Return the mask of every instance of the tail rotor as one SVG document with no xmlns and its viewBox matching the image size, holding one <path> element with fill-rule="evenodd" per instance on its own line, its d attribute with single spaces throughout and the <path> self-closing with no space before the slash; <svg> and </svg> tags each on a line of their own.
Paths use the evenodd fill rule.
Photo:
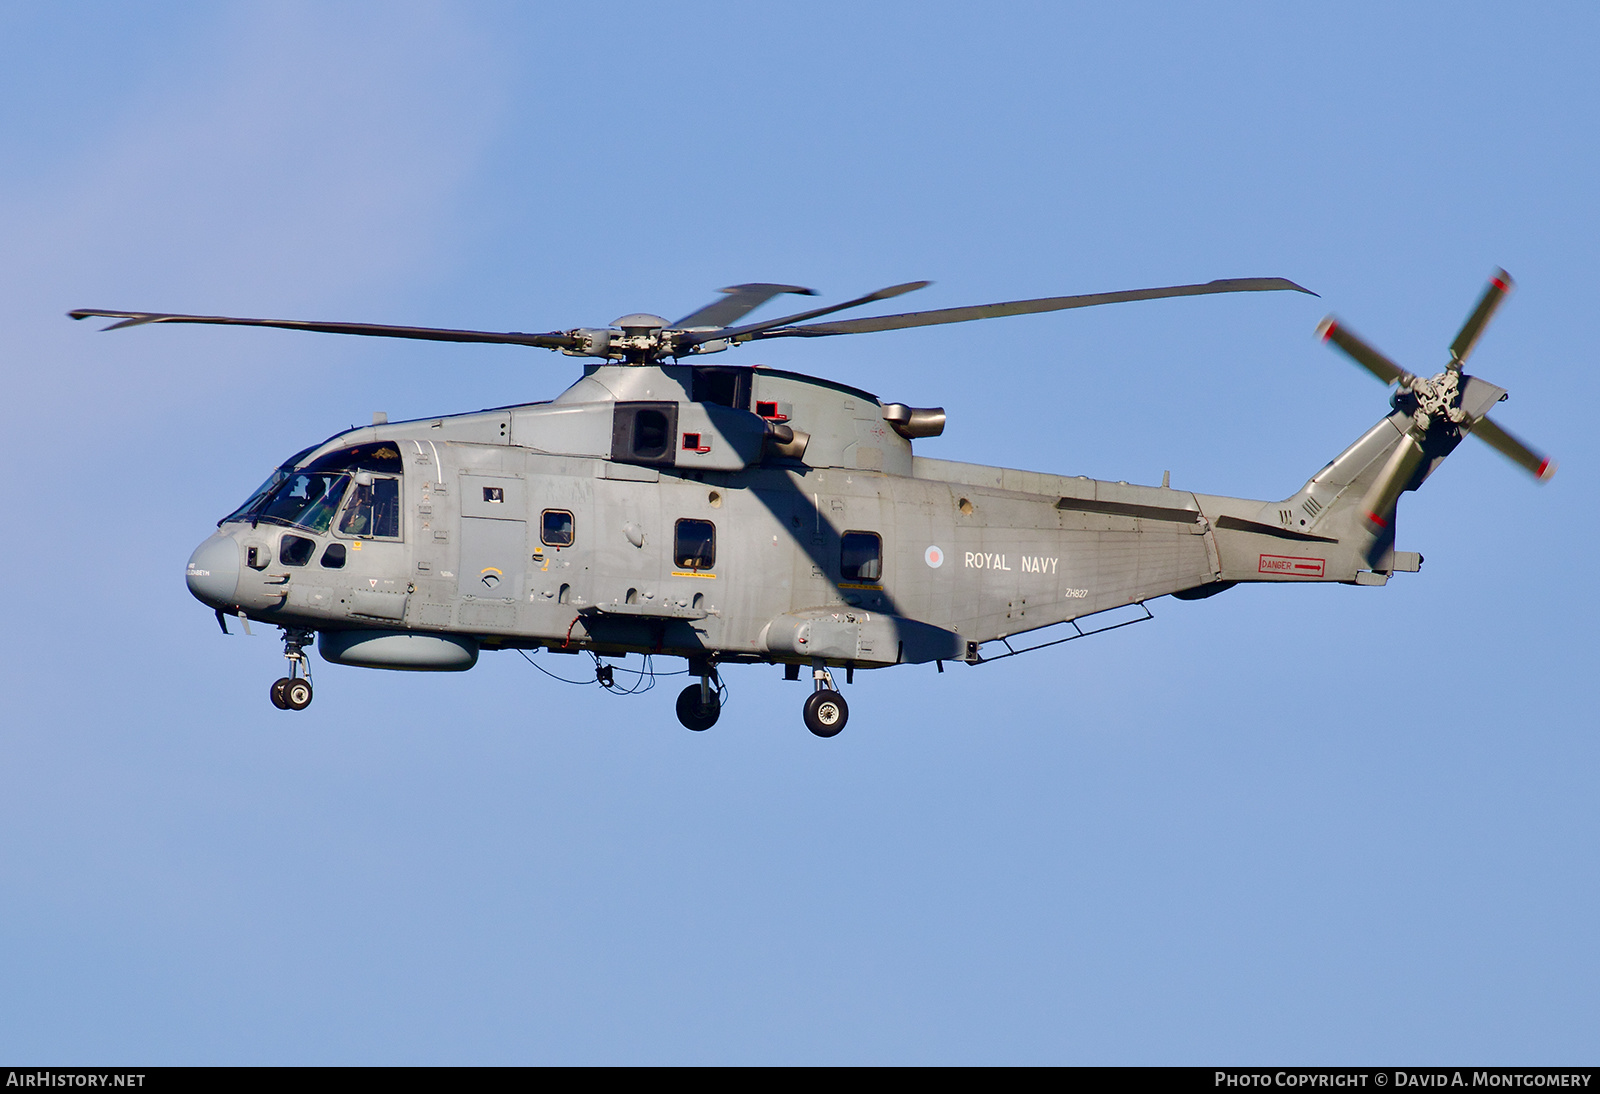
<svg viewBox="0 0 1600 1094">
<path fill-rule="evenodd" d="M 1489 322 L 1514 284 L 1504 269 L 1497 270 L 1449 348 L 1450 358 L 1443 372 L 1426 379 L 1408 372 L 1329 315 L 1318 327 L 1318 334 L 1384 383 L 1398 385 L 1393 400 L 1397 410 L 1410 410 L 1412 420 L 1405 434 L 1372 485 L 1362 503 L 1362 514 L 1368 531 L 1379 537 L 1390 527 L 1400 494 L 1416 485 L 1416 477 L 1430 451 L 1437 447 L 1446 452 L 1470 432 L 1534 475 L 1539 482 L 1549 481 L 1557 467 L 1553 460 L 1522 442 L 1487 416 L 1489 408 L 1506 398 L 1505 390 L 1461 371 Z"/>
</svg>

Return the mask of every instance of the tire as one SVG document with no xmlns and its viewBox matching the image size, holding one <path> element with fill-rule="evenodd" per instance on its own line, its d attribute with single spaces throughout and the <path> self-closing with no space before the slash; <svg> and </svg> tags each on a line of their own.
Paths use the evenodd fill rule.
<svg viewBox="0 0 1600 1094">
<path fill-rule="evenodd" d="M 714 689 L 711 693 L 709 706 L 701 706 L 701 684 L 692 684 L 684 689 L 678 697 L 676 704 L 677 717 L 684 726 L 693 731 L 704 731 L 716 723 L 720 715 L 721 700 L 719 695 Z"/>
<path fill-rule="evenodd" d="M 270 692 L 270 697 L 274 706 L 281 710 L 290 709 L 284 697 L 284 690 L 290 682 L 289 678 L 280 678 L 271 685 Z"/>
<path fill-rule="evenodd" d="M 303 678 L 297 678 L 286 682 L 283 691 L 284 701 L 288 709 L 295 710 L 302 710 L 309 706 L 313 696 L 312 687 L 309 681 Z"/>
<path fill-rule="evenodd" d="M 803 710 L 804 721 L 810 732 L 819 737 L 830 738 L 842 731 L 848 720 L 849 713 L 846 701 L 838 692 L 830 690 L 818 690 L 806 699 Z"/>
</svg>

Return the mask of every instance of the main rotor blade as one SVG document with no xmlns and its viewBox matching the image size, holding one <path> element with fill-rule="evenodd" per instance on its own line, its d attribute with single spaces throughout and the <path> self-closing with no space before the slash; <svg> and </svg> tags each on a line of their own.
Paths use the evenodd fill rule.
<svg viewBox="0 0 1600 1094">
<path fill-rule="evenodd" d="M 1361 510 L 1368 530 L 1375 534 L 1388 527 L 1392 520 L 1399 496 L 1410 482 L 1425 454 L 1412 430 L 1408 429 L 1363 500 Z"/>
<path fill-rule="evenodd" d="M 1464 324 L 1450 348 L 1452 358 L 1458 365 L 1466 361 L 1488 322 L 1515 284 L 1505 269 L 1497 269 L 1474 309 Z"/>
<path fill-rule="evenodd" d="M 358 323 L 322 322 L 134 312 L 93 309 L 79 309 L 68 313 L 75 321 L 93 317 L 119 318 L 123 320 L 103 329 L 112 330 L 149 323 L 184 323 L 255 326 L 339 334 L 390 337 L 438 341 L 523 345 L 552 349 L 578 348 L 579 340 L 563 332 L 532 334 L 517 332 L 492 332 Z"/>
<path fill-rule="evenodd" d="M 697 332 L 677 338 L 676 345 L 682 348 L 722 339 L 737 343 L 748 341 L 772 329 L 852 308 L 875 301 L 893 298 L 928 286 L 931 281 L 916 281 L 888 287 L 845 302 L 753 324 L 707 332 Z"/>
<path fill-rule="evenodd" d="M 1282 277 L 1216 280 L 1202 284 L 1036 299 L 908 313 L 770 330 L 753 335 L 758 338 L 789 337 L 812 337 L 871 332 L 969 321 L 998 317 L 1046 312 L 1130 301 L 1223 293 L 1290 290 L 1318 295 Z M 802 317 L 794 317 L 786 322 L 799 322 Z"/>
<path fill-rule="evenodd" d="M 1557 466 L 1553 460 L 1533 450 L 1489 418 L 1485 417 L 1478 420 L 1472 427 L 1471 432 L 1508 458 L 1525 468 L 1541 482 L 1548 481 L 1555 473 Z"/>
<path fill-rule="evenodd" d="M 787 293 L 810 296 L 818 295 L 815 290 L 798 286 L 761 283 L 735 285 L 718 290 L 727 297 L 715 301 L 671 324 L 671 329 L 686 329 L 694 327 L 711 327 L 720 328 L 729 326 L 776 295 Z"/>
<path fill-rule="evenodd" d="M 1327 316 L 1318 326 L 1317 333 L 1323 341 L 1332 343 L 1386 384 L 1406 381 L 1412 378 L 1410 374 L 1336 321 L 1332 316 Z"/>
</svg>

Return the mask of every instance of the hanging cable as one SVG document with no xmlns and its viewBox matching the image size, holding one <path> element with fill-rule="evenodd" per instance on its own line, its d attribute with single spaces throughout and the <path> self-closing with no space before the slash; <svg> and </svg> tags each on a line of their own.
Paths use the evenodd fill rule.
<svg viewBox="0 0 1600 1094">
<path fill-rule="evenodd" d="M 625 666 L 604 664 L 598 655 L 590 653 L 594 660 L 596 672 L 595 678 L 590 680 L 572 680 L 552 672 L 533 660 L 526 650 L 516 650 L 529 664 L 554 680 L 576 686 L 600 686 L 615 695 L 631 695 L 642 694 L 652 689 L 658 676 L 682 675 L 687 673 L 687 669 L 670 672 L 659 672 L 654 669 L 652 655 L 644 655 L 643 669 L 633 669 Z M 631 685 L 625 687 L 615 684 L 615 673 L 633 674 L 636 678 Z M 721 685 L 719 679 L 719 685 L 725 692 L 725 685 Z"/>
<path fill-rule="evenodd" d="M 570 680 L 551 672 L 534 661 L 525 650 L 518 649 L 517 652 L 531 665 L 539 671 L 552 678 L 562 683 L 580 686 L 589 686 L 598 682 L 594 680 Z"/>
</svg>

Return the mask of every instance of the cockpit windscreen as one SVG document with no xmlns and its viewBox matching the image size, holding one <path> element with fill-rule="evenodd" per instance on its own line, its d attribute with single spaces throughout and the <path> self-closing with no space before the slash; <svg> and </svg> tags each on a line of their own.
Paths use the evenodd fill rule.
<svg viewBox="0 0 1600 1094">
<path fill-rule="evenodd" d="M 316 533 L 326 532 L 350 482 L 350 476 L 342 473 L 316 473 L 308 471 L 291 472 L 253 516 L 255 520 L 301 527 Z"/>
<path fill-rule="evenodd" d="M 281 464 L 249 497 L 241 506 L 218 522 L 219 526 L 226 523 L 249 519 L 255 510 L 260 507 L 275 488 L 285 481 L 289 474 L 316 446 L 312 446 L 297 453 Z"/>
<path fill-rule="evenodd" d="M 403 464 L 397 443 L 380 441 L 340 448 L 320 456 L 297 474 L 296 469 L 303 459 L 319 446 L 304 449 L 279 466 L 245 503 L 218 523 L 248 520 L 295 524 L 317 531 L 326 531 L 347 481 L 333 472 L 365 470 L 397 475 L 403 474 Z M 338 495 L 328 495 L 333 478 L 341 478 Z M 283 490 L 284 484 L 292 478 L 303 480 Z"/>
</svg>

